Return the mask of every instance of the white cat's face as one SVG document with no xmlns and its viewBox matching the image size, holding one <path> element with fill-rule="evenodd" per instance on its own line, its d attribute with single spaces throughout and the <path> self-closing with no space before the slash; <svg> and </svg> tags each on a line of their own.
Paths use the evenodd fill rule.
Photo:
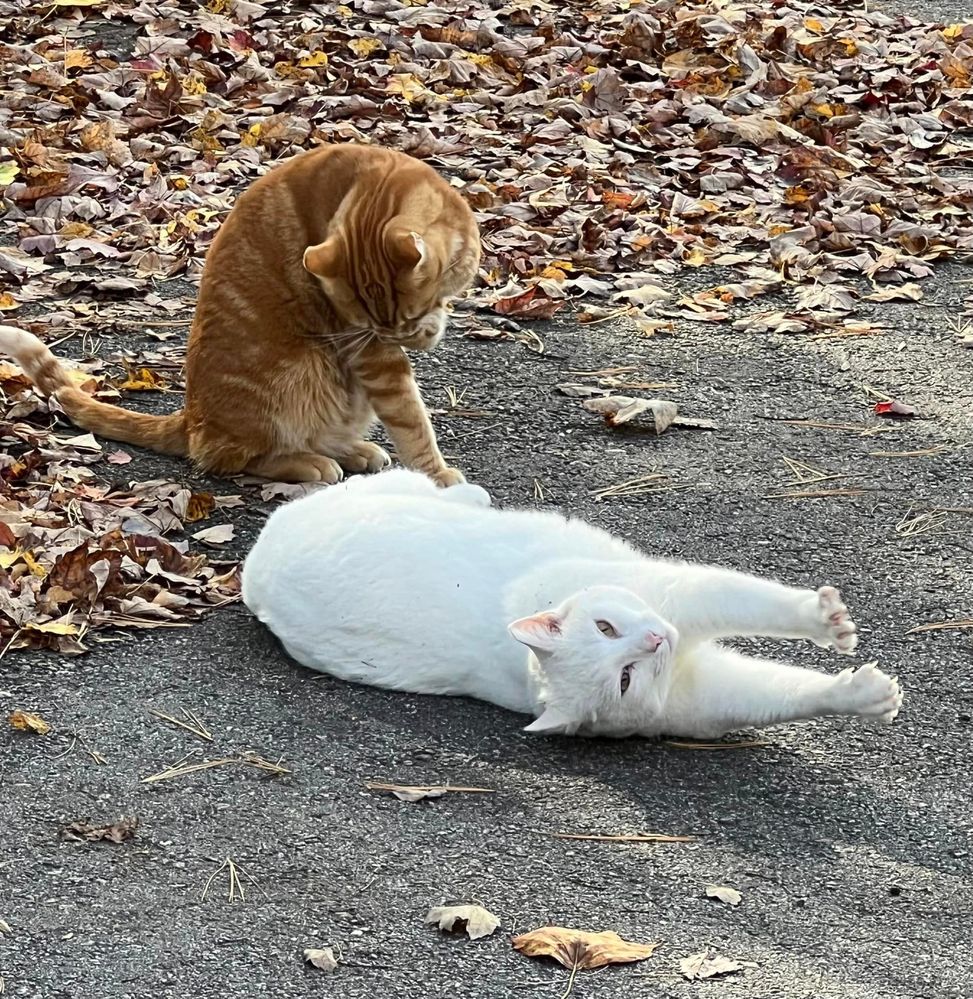
<svg viewBox="0 0 973 999">
<path fill-rule="evenodd" d="M 594 586 L 576 593 L 553 611 L 541 612 L 513 623 L 507 628 L 512 636 L 532 650 L 536 657 L 535 674 L 539 682 L 545 711 L 525 729 L 532 732 L 573 734 L 597 723 L 600 730 L 616 730 L 620 733 L 638 728 L 639 723 L 660 713 L 671 684 L 671 667 L 678 639 L 677 630 L 628 589 L 611 586 Z"/>
</svg>

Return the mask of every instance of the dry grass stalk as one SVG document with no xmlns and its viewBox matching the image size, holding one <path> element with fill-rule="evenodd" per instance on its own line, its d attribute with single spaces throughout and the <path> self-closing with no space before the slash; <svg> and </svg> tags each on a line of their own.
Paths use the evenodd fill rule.
<svg viewBox="0 0 973 999">
<path fill-rule="evenodd" d="M 367 789 L 388 792 L 405 792 L 424 793 L 442 791 L 449 793 L 496 793 L 495 789 L 446 785 L 403 785 L 381 782 L 366 781 L 364 785 Z"/>
<path fill-rule="evenodd" d="M 944 453 L 953 449 L 951 445 L 944 444 L 926 449 L 907 451 L 877 451 L 868 453 L 870 457 L 889 458 L 906 458 L 932 456 Z"/>
<path fill-rule="evenodd" d="M 668 476 L 662 473 L 652 473 L 596 490 L 592 491 L 591 495 L 598 501 L 609 498 L 616 498 L 672 491 L 688 486 L 672 484 Z"/>
<path fill-rule="evenodd" d="M 256 886 L 256 880 L 231 858 L 227 857 L 220 866 L 207 880 L 201 895 L 201 902 L 205 900 L 214 880 L 225 870 L 228 874 L 228 889 L 227 900 L 231 903 L 235 901 L 246 902 L 246 895 L 239 877 L 240 872 Z"/>
<path fill-rule="evenodd" d="M 911 507 L 909 511 L 896 525 L 894 530 L 902 536 L 908 537 L 933 531 L 943 526 L 948 519 L 948 514 L 940 510 L 933 510 L 913 515 Z"/>
<path fill-rule="evenodd" d="M 774 494 L 768 494 L 763 498 L 770 499 L 799 498 L 819 498 L 843 496 L 856 496 L 865 494 L 865 489 L 833 489 L 829 490 L 803 490 Z"/>
<path fill-rule="evenodd" d="M 622 366 L 618 367 L 607 368 L 591 371 L 567 371 L 568 375 L 580 377 L 608 377 L 631 373 L 638 371 L 638 366 Z"/>
<path fill-rule="evenodd" d="M 246 755 L 238 757 L 228 757 L 191 763 L 185 763 L 186 758 L 158 773 L 142 779 L 142 783 L 154 783 L 219 767 L 234 765 L 247 765 L 277 775 L 291 774 L 294 772 L 277 763 L 273 763 L 257 755 Z"/>
<path fill-rule="evenodd" d="M 537 478 L 533 478 L 533 493 L 535 501 L 542 501 L 545 499 L 545 495 L 542 483 Z"/>
<path fill-rule="evenodd" d="M 843 477 L 837 473 L 831 473 L 825 470 L 817 468 L 806 463 L 783 455 L 782 460 L 790 470 L 792 477 L 788 484 L 795 485 L 808 485 Z"/>
<path fill-rule="evenodd" d="M 756 748 L 772 745 L 768 740 L 744 740 L 732 742 L 701 742 L 670 740 L 664 740 L 664 744 L 673 748 L 691 750 L 716 751 L 741 749 Z"/>
<path fill-rule="evenodd" d="M 953 621 L 933 622 L 919 625 L 914 627 L 905 633 L 907 635 L 933 631 L 956 630 L 962 630 L 973 629 L 973 619 L 962 619 Z"/>
<path fill-rule="evenodd" d="M 182 720 L 154 709 L 149 709 L 150 714 L 185 730 L 205 741 L 212 742 L 214 737 L 194 712 L 184 708 L 179 709 L 185 718 Z"/>
<path fill-rule="evenodd" d="M 677 836 L 665 834 L 598 834 L 560 833 L 543 833 L 554 838 L 568 840 L 603 842 L 636 843 L 678 843 L 695 842 L 697 838 L 693 836 Z"/>
<path fill-rule="evenodd" d="M 836 423 L 814 420 L 781 420 L 784 425 L 858 433 L 862 436 L 871 436 L 881 433 L 898 432 L 900 428 L 896 426 L 868 426 L 863 424 L 841 423 Z"/>
</svg>

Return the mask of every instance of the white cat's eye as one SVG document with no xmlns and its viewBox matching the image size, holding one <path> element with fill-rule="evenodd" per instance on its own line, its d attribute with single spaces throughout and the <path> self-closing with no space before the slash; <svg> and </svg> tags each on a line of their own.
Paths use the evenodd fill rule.
<svg viewBox="0 0 973 999">
<path fill-rule="evenodd" d="M 611 638 L 618 638 L 620 633 L 608 622 L 604 620 L 599 620 L 595 622 L 598 629 L 604 636 Z"/>
<path fill-rule="evenodd" d="M 621 694 L 624 695 L 630 686 L 631 678 L 631 672 L 634 668 L 634 664 L 628 664 L 622 669 L 620 685 Z"/>
</svg>

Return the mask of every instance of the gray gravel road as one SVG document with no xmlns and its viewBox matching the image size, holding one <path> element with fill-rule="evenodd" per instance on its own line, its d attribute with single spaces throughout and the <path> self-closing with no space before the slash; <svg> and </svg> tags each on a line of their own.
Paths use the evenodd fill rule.
<svg viewBox="0 0 973 999">
<path fill-rule="evenodd" d="M 0 973 L 15 997 L 458 997 L 561 996 L 568 984 L 564 969 L 515 954 L 508 936 L 552 922 L 664 943 L 649 962 L 576 977 L 577 997 L 925 998 L 970 996 L 973 631 L 906 632 L 921 623 L 973 617 L 973 449 L 973 351 L 962 349 L 948 325 L 969 289 L 969 271 L 947 269 L 919 305 L 874 307 L 885 335 L 817 341 L 688 328 L 647 340 L 620 328 L 545 324 L 546 357 L 517 344 L 455 338 L 422 363 L 422 377 L 446 452 L 504 503 L 567 509 L 629 537 L 649 550 L 771 574 L 796 584 L 840 584 L 862 629 L 861 657 L 899 674 L 905 688 L 905 708 L 893 727 L 877 730 L 837 719 L 771 730 L 767 747 L 707 753 L 652 744 L 531 738 L 519 731 L 524 719 L 478 703 L 381 693 L 317 677 L 291 663 L 242 608 L 220 612 L 200 626 L 104 645 L 80 660 L 13 654 L 0 663 L 0 709 L 39 709 L 57 728 L 46 740 L 0 730 L 0 914 L 13 931 L 0 941 Z M 661 383 L 688 415 L 717 419 L 717 431 L 672 430 L 662 436 L 611 433 L 552 386 L 570 373 L 621 365 Z M 502 919 L 502 931 L 478 942 L 447 938 L 421 924 L 428 906 L 445 901 L 482 902 Z M 294 775 L 272 779 L 250 769 L 217 769 L 152 785 L 140 780 L 185 757 L 230 756 L 245 749 L 285 762 Z M 821 499 L 775 499 L 789 480 L 784 455 L 833 472 L 862 494 Z M 82 817 L 105 823 L 124 815 L 142 820 L 136 840 L 120 845 L 60 843 L 58 826 Z M 410 804 L 364 790 L 371 779 L 490 787 L 494 795 L 458 795 Z M 755 966 L 717 982 L 691 983 L 680 976 L 679 958 L 708 948 Z M 671 476 L 674 492 L 596 502 L 592 490 L 656 470 Z M 693 844 L 623 845 L 555 840 L 557 831 L 695 835 Z M 870 415 L 874 400 L 864 385 L 914 404 L 927 419 L 892 425 Z M 215 733 L 212 747 L 148 714 L 149 707 L 172 712 L 193 708 Z M 303 947 L 339 947 L 344 965 L 332 978 L 301 963 Z M 141 454 L 127 469 L 133 477 L 186 476 L 180 464 Z M 246 901 L 228 902 L 226 872 L 217 873 L 205 901 L 203 887 L 227 856 L 242 868 Z M 784 654 L 825 670 L 841 665 L 817 648 L 792 644 Z M 734 910 L 703 897 L 706 883 L 734 886 L 744 901 Z M 238 512 L 243 552 L 267 511 L 253 505 Z M 934 509 L 946 509 L 925 533 L 910 534 L 895 525 Z M 846 431 L 789 425 L 787 418 L 863 427 Z M 73 731 L 106 758 L 100 766 L 73 740 Z M 449 411 L 446 388 L 466 391 L 459 411 Z M 932 448 L 933 456 L 878 457 Z"/>
</svg>

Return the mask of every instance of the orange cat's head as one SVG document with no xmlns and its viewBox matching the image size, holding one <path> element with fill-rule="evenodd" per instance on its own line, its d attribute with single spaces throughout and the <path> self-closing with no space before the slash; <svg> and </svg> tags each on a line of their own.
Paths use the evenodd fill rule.
<svg viewBox="0 0 973 999">
<path fill-rule="evenodd" d="M 472 215 L 458 219 L 458 225 L 448 227 L 439 220 L 424 228 L 413 219 L 397 216 L 380 226 L 365 227 L 356 219 L 345 219 L 325 241 L 304 250 L 303 267 L 319 281 L 336 312 L 351 329 L 374 331 L 380 341 L 426 351 L 437 345 L 445 327 L 445 306 L 449 298 L 467 289 L 475 274 L 479 259 L 479 241 Z"/>
</svg>

